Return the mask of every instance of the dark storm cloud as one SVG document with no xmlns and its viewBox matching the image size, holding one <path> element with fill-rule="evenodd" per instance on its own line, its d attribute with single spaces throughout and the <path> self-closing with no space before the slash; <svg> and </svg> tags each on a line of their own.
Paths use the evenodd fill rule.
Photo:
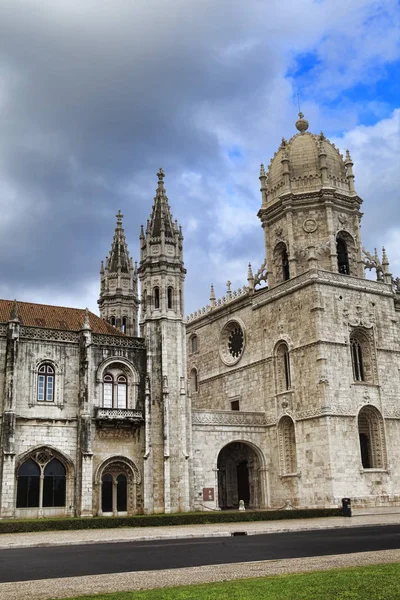
<svg viewBox="0 0 400 600">
<path fill-rule="evenodd" d="M 8 225 L 2 227 L 0 269 L 9 286 L 23 282 L 28 289 L 34 289 L 36 284 L 79 289 L 82 282 L 97 275 L 98 264 L 110 247 L 115 211 L 121 205 L 126 215 L 127 238 L 135 240 L 139 225 L 148 217 L 155 186 L 155 171 L 161 163 L 167 171 L 171 183 L 184 169 L 217 168 L 221 160 L 219 144 L 215 134 L 205 131 L 194 117 L 197 107 L 222 104 L 230 97 L 233 103 L 246 87 L 256 90 L 259 85 L 255 68 L 265 62 L 256 54 L 226 64 L 221 53 L 228 44 L 244 35 L 251 19 L 242 9 L 225 10 L 229 3 L 204 3 L 196 12 L 185 2 L 136 4 L 124 2 L 77 4 L 15 1 L 0 6 L 0 68 L 3 75 L 2 116 L 0 127 L 2 164 L 1 169 L 14 198 Z M 143 185 L 132 196 L 129 191 L 139 179 Z M 18 248 L 13 247 L 17 230 L 19 238 Z M 9 206 L 9 198 L 3 196 L 1 203 Z"/>
<path fill-rule="evenodd" d="M 161 164 L 167 173 L 166 187 L 174 215 L 184 227 L 188 275 L 187 297 L 190 310 L 208 300 L 195 287 L 236 279 L 235 286 L 246 283 L 248 259 L 256 270 L 263 259 L 263 237 L 256 215 L 259 203 L 258 166 L 262 159 L 267 163 L 282 135 L 293 134 L 292 84 L 284 77 L 293 48 L 310 48 L 338 21 L 343 28 L 365 2 L 357 0 L 342 18 L 338 0 L 321 3 L 304 0 L 291 4 L 250 0 L 246 4 L 222 0 L 56 0 L 3 0 L 0 4 L 0 262 L 0 294 L 32 301 L 86 303 L 95 308 L 99 263 L 109 251 L 118 207 L 125 213 L 124 226 L 132 255 L 138 259 L 138 227 L 148 219 L 156 185 L 155 173 Z"/>
</svg>

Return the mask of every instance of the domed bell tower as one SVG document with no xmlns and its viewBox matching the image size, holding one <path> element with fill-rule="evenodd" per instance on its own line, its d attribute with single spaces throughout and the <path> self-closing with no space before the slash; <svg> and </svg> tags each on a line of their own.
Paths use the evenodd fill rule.
<svg viewBox="0 0 400 600">
<path fill-rule="evenodd" d="M 142 299 L 142 306 L 140 326 L 142 336 L 146 339 L 148 372 L 148 384 L 145 419 L 146 423 L 145 486 L 145 512 L 173 512 L 189 510 L 189 465 L 190 413 L 189 399 L 186 394 L 186 351 L 184 309 L 183 305 L 185 270 L 183 260 L 183 235 L 177 221 L 173 221 L 164 185 L 164 173 L 161 167 L 157 174 L 158 184 L 151 215 L 145 233 L 142 226 L 140 237 L 141 255 L 139 271 Z"/>
<path fill-rule="evenodd" d="M 258 214 L 264 230 L 268 272 L 268 287 L 273 287 L 312 268 L 363 278 L 362 250 L 359 230 L 361 215 L 360 208 L 362 201 L 354 189 L 353 163 L 348 150 L 345 159 L 336 147 L 322 133 L 318 135 L 308 132 L 308 122 L 300 112 L 296 125 L 298 133 L 288 141 L 283 138 L 280 147 L 271 160 L 267 170 L 261 165 L 260 174 L 262 205 Z"/>
</svg>

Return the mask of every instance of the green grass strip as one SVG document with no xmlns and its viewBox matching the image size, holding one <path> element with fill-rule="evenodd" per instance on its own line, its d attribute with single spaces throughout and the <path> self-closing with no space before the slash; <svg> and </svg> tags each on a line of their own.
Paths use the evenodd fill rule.
<svg viewBox="0 0 400 600">
<path fill-rule="evenodd" d="M 106 594 L 97 594 L 93 596 L 80 596 L 69 600 L 400 600 L 400 564 L 385 564 L 379 565 L 286 575 L 274 576 L 198 585 Z"/>
</svg>

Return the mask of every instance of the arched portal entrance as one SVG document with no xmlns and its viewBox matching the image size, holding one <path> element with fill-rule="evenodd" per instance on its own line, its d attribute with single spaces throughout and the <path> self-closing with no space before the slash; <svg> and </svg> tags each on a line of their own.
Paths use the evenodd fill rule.
<svg viewBox="0 0 400 600">
<path fill-rule="evenodd" d="M 138 505 L 138 500 L 141 496 L 139 486 L 141 479 L 139 471 L 134 463 L 129 459 L 125 457 L 111 457 L 100 465 L 97 471 L 95 482 L 99 487 L 99 495 L 98 514 L 106 516 L 118 516 L 135 514 L 141 510 L 141 506 Z"/>
<path fill-rule="evenodd" d="M 240 500 L 243 500 L 246 507 L 253 508 L 259 508 L 261 504 L 260 475 L 260 461 L 254 449 L 248 444 L 241 442 L 232 442 L 226 446 L 220 451 L 217 464 L 218 472 L 218 481 L 219 507 L 223 509 L 238 508 Z"/>
</svg>

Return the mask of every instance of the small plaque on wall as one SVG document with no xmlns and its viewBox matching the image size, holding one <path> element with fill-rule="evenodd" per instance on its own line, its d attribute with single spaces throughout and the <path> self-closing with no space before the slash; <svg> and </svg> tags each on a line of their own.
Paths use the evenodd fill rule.
<svg viewBox="0 0 400 600">
<path fill-rule="evenodd" d="M 203 501 L 214 501 L 214 488 L 203 488 Z"/>
</svg>

